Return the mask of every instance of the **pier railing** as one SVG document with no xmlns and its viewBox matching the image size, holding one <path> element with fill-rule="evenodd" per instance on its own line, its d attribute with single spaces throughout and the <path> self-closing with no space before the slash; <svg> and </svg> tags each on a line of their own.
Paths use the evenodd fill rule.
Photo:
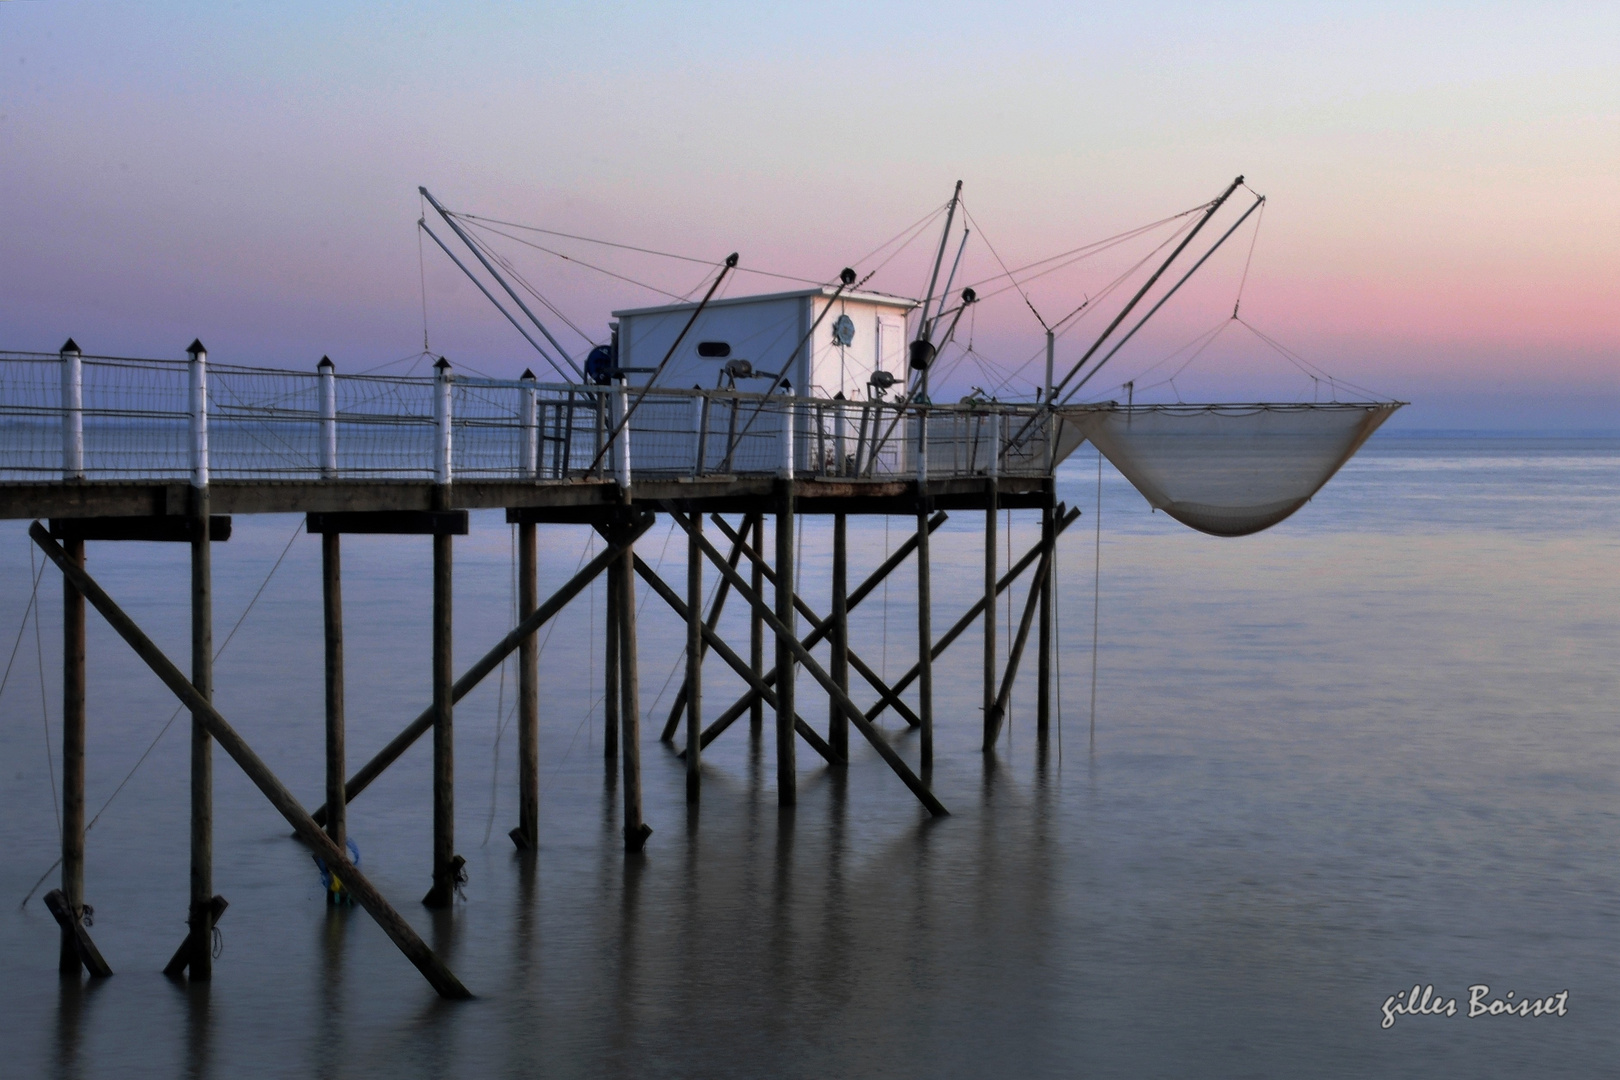
<svg viewBox="0 0 1620 1080">
<path fill-rule="evenodd" d="M 187 361 L 0 351 L 0 481 L 106 480 L 424 480 L 487 479 L 561 482 L 594 476 L 609 479 L 766 475 L 880 479 L 1049 474 L 1049 415 L 1037 406 L 982 402 L 924 406 L 710 390 L 688 390 L 546 383 L 464 376 L 443 365 L 426 377 L 338 374 L 328 361 L 309 372 L 211 363 L 200 349 Z"/>
</svg>

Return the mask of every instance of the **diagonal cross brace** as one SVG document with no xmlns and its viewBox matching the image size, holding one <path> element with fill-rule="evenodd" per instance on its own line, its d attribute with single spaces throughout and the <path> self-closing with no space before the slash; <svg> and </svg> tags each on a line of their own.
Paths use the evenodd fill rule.
<svg viewBox="0 0 1620 1080">
<path fill-rule="evenodd" d="M 700 532 L 696 532 L 690 520 L 678 510 L 669 510 L 672 519 L 696 541 L 712 564 L 732 580 L 733 588 L 739 596 L 749 603 L 804 668 L 824 689 L 873 747 L 933 816 L 947 816 L 949 812 L 931 791 L 916 775 L 848 696 L 816 661 L 810 652 L 752 589 L 737 570 L 726 565 L 725 560 Z"/>
<path fill-rule="evenodd" d="M 191 713 L 291 825 L 301 840 L 320 854 L 341 877 L 350 893 L 443 998 L 464 999 L 473 997 L 464 986 L 330 838 L 228 722 L 88 573 L 68 559 L 63 549 L 50 538 L 45 528 L 36 520 L 28 530 L 31 538 Z"/>
<path fill-rule="evenodd" d="M 612 544 L 578 571 L 544 603 L 522 621 L 452 685 L 452 702 L 458 702 L 487 676 L 531 634 L 563 608 L 652 525 L 656 516 L 650 514 L 635 524 L 629 536 L 618 543 Z M 424 734 L 432 729 L 434 710 L 431 706 L 423 712 L 348 780 L 345 787 L 345 802 L 350 802 Z M 312 816 L 318 824 L 325 825 L 326 807 L 323 803 Z"/>
<path fill-rule="evenodd" d="M 844 650 L 850 665 L 875 689 L 886 704 L 896 709 L 912 728 L 921 727 L 921 720 L 914 712 L 887 684 L 846 642 Z M 763 556 L 734 531 L 717 515 L 711 515 L 711 519 L 735 544 L 741 544 L 743 553 L 755 564 L 759 566 L 766 580 L 774 587 L 777 580 L 775 570 L 766 563 Z M 794 608 L 803 615 L 817 637 L 811 645 L 831 635 L 831 627 L 795 592 L 793 596 Z M 775 669 L 766 677 L 774 683 Z M 846 619 L 848 605 L 846 600 Z"/>
<path fill-rule="evenodd" d="M 918 534 L 913 534 L 854 590 L 850 592 L 846 601 L 846 615 L 873 592 L 889 574 L 905 561 L 918 546 Z M 701 746 L 706 747 L 751 707 L 758 696 L 751 689 L 724 711 L 702 734 Z M 815 629 L 802 641 L 808 649 L 818 644 L 826 637 L 826 629 Z M 949 517 L 945 512 L 937 512 L 927 521 L 930 534 L 942 525 Z M 776 673 L 774 668 L 763 677 L 768 685 L 774 683 Z"/>
<path fill-rule="evenodd" d="M 735 671 L 755 688 L 770 707 L 776 708 L 776 695 L 713 629 L 705 625 L 702 629 L 703 639 Z M 642 578 L 671 608 L 683 621 L 687 618 L 688 608 L 677 593 L 637 555 L 634 568 Z M 824 739 L 799 716 L 794 715 L 795 730 L 830 764 L 839 764 L 843 762 Z M 680 751 L 679 757 L 684 758 L 686 752 Z"/>
</svg>

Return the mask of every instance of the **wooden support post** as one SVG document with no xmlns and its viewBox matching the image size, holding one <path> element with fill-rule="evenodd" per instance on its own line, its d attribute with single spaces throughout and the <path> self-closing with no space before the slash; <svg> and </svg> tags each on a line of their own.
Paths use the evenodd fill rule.
<svg viewBox="0 0 1620 1080">
<path fill-rule="evenodd" d="M 519 824 L 510 835 L 520 850 L 538 850 L 538 810 L 539 792 L 538 769 L 538 634 L 530 633 L 524 637 L 519 647 L 518 683 L 519 743 Z M 537 554 L 537 526 L 530 521 L 518 525 L 519 579 L 518 583 L 519 621 L 528 618 L 538 607 Z"/>
<path fill-rule="evenodd" d="M 850 720 L 884 760 L 932 814 L 943 817 L 949 813 L 928 788 L 903 761 L 886 739 L 866 718 L 848 696 L 841 691 L 804 645 L 796 639 L 791 626 L 780 619 L 769 610 L 763 597 L 749 590 L 738 572 L 728 567 L 717 551 L 707 541 L 700 539 L 704 554 L 723 574 L 732 579 L 734 588 L 743 599 L 762 613 L 768 626 L 776 636 L 779 648 L 785 644 L 799 663 L 845 711 Z M 671 514 L 678 526 L 690 533 L 692 523 L 677 510 Z M 777 688 L 779 713 L 782 689 Z"/>
<path fill-rule="evenodd" d="M 453 903 L 463 864 L 454 851 L 454 793 L 452 579 L 453 537 L 437 533 L 433 537 L 432 670 L 433 696 L 433 810 L 432 885 L 422 903 L 431 908 L 445 908 Z M 447 501 L 447 493 L 441 488 L 437 496 L 439 501 Z"/>
<path fill-rule="evenodd" d="M 194 982 L 211 979 L 213 911 L 212 852 L 212 746 L 208 727 L 201 713 L 192 710 L 191 759 L 191 799 L 189 916 L 189 976 Z M 213 656 L 209 492 L 207 486 L 192 487 L 193 538 L 191 549 L 192 684 L 205 701 L 211 702 Z"/>
<path fill-rule="evenodd" d="M 343 798 L 346 775 L 344 692 L 343 624 L 341 588 L 341 533 L 321 533 L 322 555 L 325 683 L 326 802 L 330 808 L 325 825 L 327 834 L 341 849 L 346 843 L 346 805 Z M 335 899 L 336 893 L 328 892 L 328 900 Z"/>
<path fill-rule="evenodd" d="M 505 658 L 518 649 L 523 640 L 534 633 L 618 559 L 624 548 L 611 543 L 608 548 L 594 557 L 538 608 L 470 667 L 452 686 L 452 701 L 459 701 L 497 668 Z M 434 725 L 435 709 L 431 706 L 420 714 L 352 776 L 345 786 L 346 800 L 352 801 Z M 641 535 L 653 523 L 654 515 L 649 514 L 630 528 L 625 543 Z M 319 823 L 325 823 L 326 809 L 323 805 L 312 816 Z"/>
<path fill-rule="evenodd" d="M 702 742 L 705 748 L 745 712 L 751 709 L 761 709 L 772 701 L 762 701 L 760 687 L 773 686 L 776 676 L 775 670 L 760 675 L 755 669 L 746 680 L 754 688 L 736 700 L 705 730 Z M 903 543 L 847 597 L 846 613 L 853 610 L 873 592 L 918 546 L 920 537 L 913 535 Z M 815 629 L 802 640 L 806 648 L 812 648 L 825 638 L 826 625 L 817 620 Z M 940 511 L 930 517 L 925 532 L 931 532 L 941 526 L 949 516 Z M 768 573 L 762 559 L 751 557 L 752 566 L 762 577 Z M 885 708 L 891 699 L 886 697 Z M 751 549 L 757 554 L 758 547 Z"/>
<path fill-rule="evenodd" d="M 932 664 L 933 652 L 931 590 L 931 559 L 929 531 L 922 526 L 928 512 L 926 496 L 919 490 L 918 504 L 919 540 L 917 548 L 918 608 L 918 670 L 921 765 L 926 770 L 932 769 L 934 748 L 932 703 L 933 695 Z"/>
<path fill-rule="evenodd" d="M 628 543 L 614 566 L 620 580 L 618 589 L 620 640 L 619 668 L 621 692 L 620 716 L 622 731 L 622 747 L 624 802 L 624 840 L 626 853 L 640 852 L 652 831 L 643 819 L 640 762 L 640 718 L 639 679 L 633 546 Z M 621 537 L 625 527 L 619 525 L 614 531 Z"/>
<path fill-rule="evenodd" d="M 759 612 L 750 608 L 750 664 L 756 678 L 764 678 L 764 624 Z M 762 734 L 764 702 L 756 695 L 752 700 L 749 707 L 751 733 L 756 737 Z M 753 523 L 753 546 L 756 552 L 763 552 L 764 528 L 764 515 L 757 515 Z M 763 565 L 757 560 L 752 563 L 750 581 L 756 595 L 763 595 Z"/>
<path fill-rule="evenodd" d="M 778 633 L 776 646 L 777 694 L 776 727 L 778 805 L 791 806 L 796 803 L 796 747 L 794 732 L 796 670 L 792 648 L 797 642 L 794 596 L 794 501 L 793 480 L 786 479 L 778 482 L 779 507 L 776 525 L 776 564 L 775 609 L 776 619 L 786 630 Z"/>
<path fill-rule="evenodd" d="M 603 708 L 604 712 L 603 745 L 604 760 L 611 765 L 617 758 L 622 693 L 621 686 L 621 655 L 622 629 L 620 619 L 621 606 L 619 596 L 621 582 L 617 556 L 606 571 Z"/>
<path fill-rule="evenodd" d="M 702 524 L 701 514 L 693 512 L 694 531 L 688 536 L 687 567 L 686 670 L 687 697 L 686 708 L 686 798 L 688 803 L 699 803 L 701 790 L 702 674 L 704 620 L 702 616 L 703 594 L 703 563 L 700 543 Z"/>
<path fill-rule="evenodd" d="M 838 513 L 834 518 L 831 613 L 829 617 L 830 671 L 834 681 L 847 696 L 849 688 L 848 628 L 847 619 L 847 515 Z M 829 701 L 829 743 L 838 756 L 848 760 L 848 718 L 835 703 Z"/>
<path fill-rule="evenodd" d="M 78 935 L 84 907 L 86 705 L 86 637 L 84 597 L 70 579 L 63 580 L 63 719 L 62 864 L 61 891 L 67 917 L 61 928 L 59 966 L 60 974 L 77 978 L 82 965 Z M 85 561 L 83 539 L 69 539 L 64 542 L 67 559 L 82 570 Z"/>
<path fill-rule="evenodd" d="M 345 852 L 336 846 L 288 790 L 209 701 L 82 568 L 74 566 L 40 523 L 34 522 L 28 534 L 125 641 L 194 716 L 200 716 L 208 732 L 293 827 L 298 837 L 333 867 L 353 897 L 374 919 L 441 996 L 464 999 L 472 996 L 350 860 Z"/>
<path fill-rule="evenodd" d="M 983 750 L 990 751 L 995 741 L 997 724 L 995 713 L 997 682 L 997 621 L 995 603 L 997 592 L 997 505 L 998 483 L 993 475 L 986 483 L 986 500 L 984 550 L 983 664 L 982 689 Z"/>
<path fill-rule="evenodd" d="M 1042 506 L 1041 530 L 1043 550 L 1045 554 L 1044 571 L 1041 581 L 1038 639 L 1037 676 L 1037 738 L 1041 741 L 1048 739 L 1051 708 L 1051 681 L 1053 665 L 1053 622 L 1052 583 L 1055 572 L 1054 508 L 1050 494 Z"/>
<path fill-rule="evenodd" d="M 659 740 L 666 743 L 672 742 L 681 720 L 686 714 L 687 686 L 684 680 L 672 707 Z M 722 580 L 717 587 L 713 604 L 704 624 L 711 631 L 717 627 L 730 591 L 730 581 Z M 735 567 L 742 554 L 744 543 L 740 538 L 734 542 L 732 552 L 728 559 L 729 565 Z M 754 515 L 747 515 L 740 526 L 745 535 L 754 519 Z M 707 635 L 703 639 L 702 649 L 705 653 L 709 647 Z"/>
</svg>

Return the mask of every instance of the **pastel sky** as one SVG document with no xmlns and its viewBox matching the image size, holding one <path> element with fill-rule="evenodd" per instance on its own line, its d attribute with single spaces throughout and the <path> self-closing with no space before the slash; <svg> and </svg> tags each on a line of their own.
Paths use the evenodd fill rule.
<svg viewBox="0 0 1620 1080">
<path fill-rule="evenodd" d="M 1620 5 L 1054 4 L 167 4 L 0 3 L 0 349 L 53 350 L 71 333 L 88 352 L 176 357 L 198 335 L 219 361 L 305 367 L 328 352 L 344 371 L 365 369 L 422 351 L 424 290 L 430 349 L 472 369 L 510 376 L 536 361 L 528 347 L 432 246 L 418 263 L 419 183 L 457 210 L 709 259 L 739 250 L 745 266 L 825 281 L 944 202 L 960 178 L 975 225 L 961 280 L 973 280 L 1111 235 L 1209 201 L 1239 172 L 1268 199 L 1261 229 L 1242 228 L 1097 384 L 1175 369 L 1174 350 L 1223 324 L 1253 245 L 1241 314 L 1256 327 L 1338 378 L 1416 403 L 1400 416 L 1405 427 L 1620 431 Z M 1167 393 L 1206 399 L 1294 398 L 1319 391 L 1242 326 L 1227 329 Z M 1028 394 L 1042 331 L 1015 291 L 981 303 L 972 324 L 975 359 L 955 365 L 952 390 L 1000 379 L 1003 393 Z M 512 263 L 590 336 L 602 335 L 609 310 L 658 302 L 659 295 L 508 242 Z M 1149 251 L 1164 233 L 1029 285 L 1030 302 L 1054 319 Z M 702 279 L 703 267 L 577 245 L 557 249 L 682 294 Z M 872 282 L 890 291 L 920 294 L 937 225 Z M 1107 309 L 1059 341 L 1059 365 L 1080 355 Z M 774 290 L 781 280 L 743 276 L 729 291 Z"/>
</svg>

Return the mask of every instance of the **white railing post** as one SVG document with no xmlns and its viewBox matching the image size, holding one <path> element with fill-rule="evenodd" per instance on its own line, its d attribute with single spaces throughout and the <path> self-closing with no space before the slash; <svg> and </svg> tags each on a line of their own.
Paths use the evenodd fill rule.
<svg viewBox="0 0 1620 1080">
<path fill-rule="evenodd" d="M 323 356 L 317 365 L 320 415 L 320 441 L 319 454 L 320 474 L 323 479 L 335 479 L 337 475 L 337 399 L 335 381 L 335 366 L 328 356 Z"/>
<path fill-rule="evenodd" d="M 691 476 L 696 477 L 703 475 L 706 434 L 706 412 L 707 398 L 699 391 L 695 391 L 693 403 L 694 458 Z"/>
<path fill-rule="evenodd" d="M 438 485 L 449 485 L 452 481 L 452 379 L 449 362 L 443 356 L 434 364 L 435 378 L 435 435 L 434 478 Z"/>
<path fill-rule="evenodd" d="M 1001 441 L 1001 414 L 993 411 L 988 418 L 988 441 L 989 459 L 987 465 L 987 475 L 993 479 L 998 478 L 1000 473 Z"/>
<path fill-rule="evenodd" d="M 75 342 L 70 337 L 60 351 L 62 366 L 62 387 L 63 479 L 78 480 L 84 478 L 84 447 L 82 401 L 82 354 Z"/>
<path fill-rule="evenodd" d="M 917 453 L 916 474 L 919 487 L 919 498 L 923 496 L 922 486 L 928 480 L 928 414 L 926 408 L 919 407 L 917 414 Z"/>
<path fill-rule="evenodd" d="M 539 447 L 538 401 L 534 375 L 531 369 L 525 369 L 519 380 L 529 383 L 521 389 L 521 421 L 523 432 L 522 455 L 522 475 L 527 479 L 538 479 L 540 462 Z"/>
<path fill-rule="evenodd" d="M 791 397 L 787 397 L 788 404 L 782 415 L 781 440 L 782 455 L 778 474 L 782 479 L 793 480 L 795 473 L 795 454 L 794 435 L 795 413 Z"/>
<path fill-rule="evenodd" d="M 841 391 L 835 399 L 834 414 L 835 435 L 834 442 L 835 464 L 833 476 L 846 476 L 847 432 L 847 408 Z"/>
<path fill-rule="evenodd" d="M 621 379 L 614 381 L 611 400 L 611 428 L 619 433 L 615 437 L 613 447 L 615 478 L 622 490 L 629 490 L 631 481 L 630 429 L 625 420 L 628 410 L 628 391 L 626 382 Z"/>
<path fill-rule="evenodd" d="M 199 339 L 195 339 L 187 351 L 190 358 L 190 382 L 189 405 L 191 432 L 191 484 L 198 488 L 208 488 L 210 471 L 207 408 L 206 350 Z"/>
</svg>

